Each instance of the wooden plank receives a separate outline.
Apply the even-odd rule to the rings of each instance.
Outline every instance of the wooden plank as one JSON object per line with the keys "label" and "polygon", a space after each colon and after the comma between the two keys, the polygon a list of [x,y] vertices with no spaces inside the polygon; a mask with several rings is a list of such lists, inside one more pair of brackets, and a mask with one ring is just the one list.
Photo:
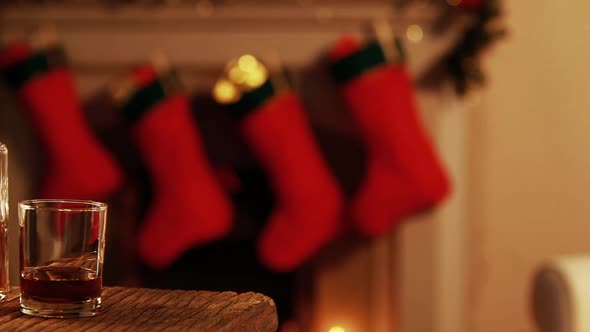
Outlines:
{"label": "wooden plank", "polygon": [[73,319],[48,319],[23,315],[19,310],[18,289],[8,295],[8,301],[0,303],[0,331],[31,331],[64,330],[99,331],[121,331],[125,330],[142,331],[257,331],[276,331],[278,327],[276,308],[273,300],[264,295],[250,292],[239,294],[232,292],[221,292],[169,290],[114,287],[106,287],[103,291],[103,312],[97,317]]}

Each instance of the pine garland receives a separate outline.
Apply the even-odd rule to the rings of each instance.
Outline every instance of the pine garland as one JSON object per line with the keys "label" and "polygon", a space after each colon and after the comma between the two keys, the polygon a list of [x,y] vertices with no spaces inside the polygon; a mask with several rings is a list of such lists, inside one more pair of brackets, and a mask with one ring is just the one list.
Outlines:
{"label": "pine garland", "polygon": [[497,40],[505,35],[506,31],[504,27],[498,27],[496,23],[501,14],[500,5],[499,0],[483,0],[480,5],[466,8],[462,8],[460,3],[455,6],[449,6],[454,10],[464,10],[474,17],[474,22],[465,32],[463,36],[455,45],[443,60],[442,64],[445,66],[454,84],[457,94],[464,95],[471,88],[475,86],[479,86],[485,83],[485,74],[481,68],[480,57],[481,53]]}

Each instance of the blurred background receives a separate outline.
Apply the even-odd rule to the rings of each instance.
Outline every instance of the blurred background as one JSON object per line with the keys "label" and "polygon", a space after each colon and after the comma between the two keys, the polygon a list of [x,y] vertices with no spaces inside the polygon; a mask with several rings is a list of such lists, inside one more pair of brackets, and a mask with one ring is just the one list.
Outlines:
{"label": "blurred background", "polygon": [[[349,1],[345,0],[255,1],[23,1],[0,1],[0,41],[5,42],[29,36],[39,26],[50,25],[57,31],[66,51],[92,129],[126,172],[125,185],[110,197],[109,236],[105,273],[105,285],[263,292],[275,299],[284,331],[520,332],[539,331],[533,320],[532,292],[534,276],[541,264],[558,255],[582,255],[590,250],[587,193],[590,183],[590,155],[584,152],[590,137],[590,103],[586,94],[590,50],[584,37],[590,28],[586,15],[590,7],[586,1],[495,1],[393,0]],[[301,94],[316,142],[347,197],[354,196],[365,170],[363,141],[321,65],[323,55],[343,33],[364,36],[368,23],[384,19],[406,47],[407,67],[415,83],[415,93],[423,121],[453,184],[450,197],[427,211],[418,211],[380,237],[361,236],[353,230],[340,235],[295,269],[280,273],[262,265],[256,255],[256,240],[274,206],[273,193],[264,169],[255,160],[234,128],[234,124],[211,98],[211,89],[228,60],[246,53],[279,55]],[[164,270],[146,267],[135,255],[135,239],[152,194],[148,176],[125,128],[101,101],[100,93],[110,79],[151,58],[155,52],[163,53],[176,68],[189,94],[210,161],[215,169],[230,165],[241,186],[229,191],[236,215],[231,232],[217,241],[193,247]],[[0,139],[10,148],[11,266],[18,266],[16,201],[34,197],[45,166],[41,146],[13,91],[4,83],[0,89]],[[481,31],[504,31],[501,38],[490,40]],[[18,281],[18,269],[11,269],[13,284]]]}

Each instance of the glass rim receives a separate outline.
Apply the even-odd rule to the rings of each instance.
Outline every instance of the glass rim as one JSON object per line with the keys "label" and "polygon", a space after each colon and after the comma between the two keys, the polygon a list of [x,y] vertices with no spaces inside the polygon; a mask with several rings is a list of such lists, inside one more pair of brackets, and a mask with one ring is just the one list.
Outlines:
{"label": "glass rim", "polygon": [[[106,203],[96,201],[88,200],[66,199],[32,199],[30,200],[23,200],[18,203],[19,208],[30,210],[40,210],[62,212],[68,212],[73,211],[77,212],[92,211],[105,211],[108,206]],[[78,204],[83,206],[70,207],[56,206],[52,206],[51,204],[64,204],[62,203],[71,204]],[[43,204],[48,204],[50,205],[41,205]]]}

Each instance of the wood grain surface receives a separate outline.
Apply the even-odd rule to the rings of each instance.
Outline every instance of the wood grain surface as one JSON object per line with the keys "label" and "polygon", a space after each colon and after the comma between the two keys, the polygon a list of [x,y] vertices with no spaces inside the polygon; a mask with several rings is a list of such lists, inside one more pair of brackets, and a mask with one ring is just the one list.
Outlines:
{"label": "wood grain surface", "polygon": [[169,290],[136,288],[106,287],[103,291],[103,306],[102,313],[96,317],[68,319],[49,319],[24,315],[19,310],[18,288],[8,295],[7,301],[0,303],[0,331],[110,331],[259,331],[264,332],[277,330],[278,322],[275,304],[271,298],[257,293],[247,293],[195,291]]}

